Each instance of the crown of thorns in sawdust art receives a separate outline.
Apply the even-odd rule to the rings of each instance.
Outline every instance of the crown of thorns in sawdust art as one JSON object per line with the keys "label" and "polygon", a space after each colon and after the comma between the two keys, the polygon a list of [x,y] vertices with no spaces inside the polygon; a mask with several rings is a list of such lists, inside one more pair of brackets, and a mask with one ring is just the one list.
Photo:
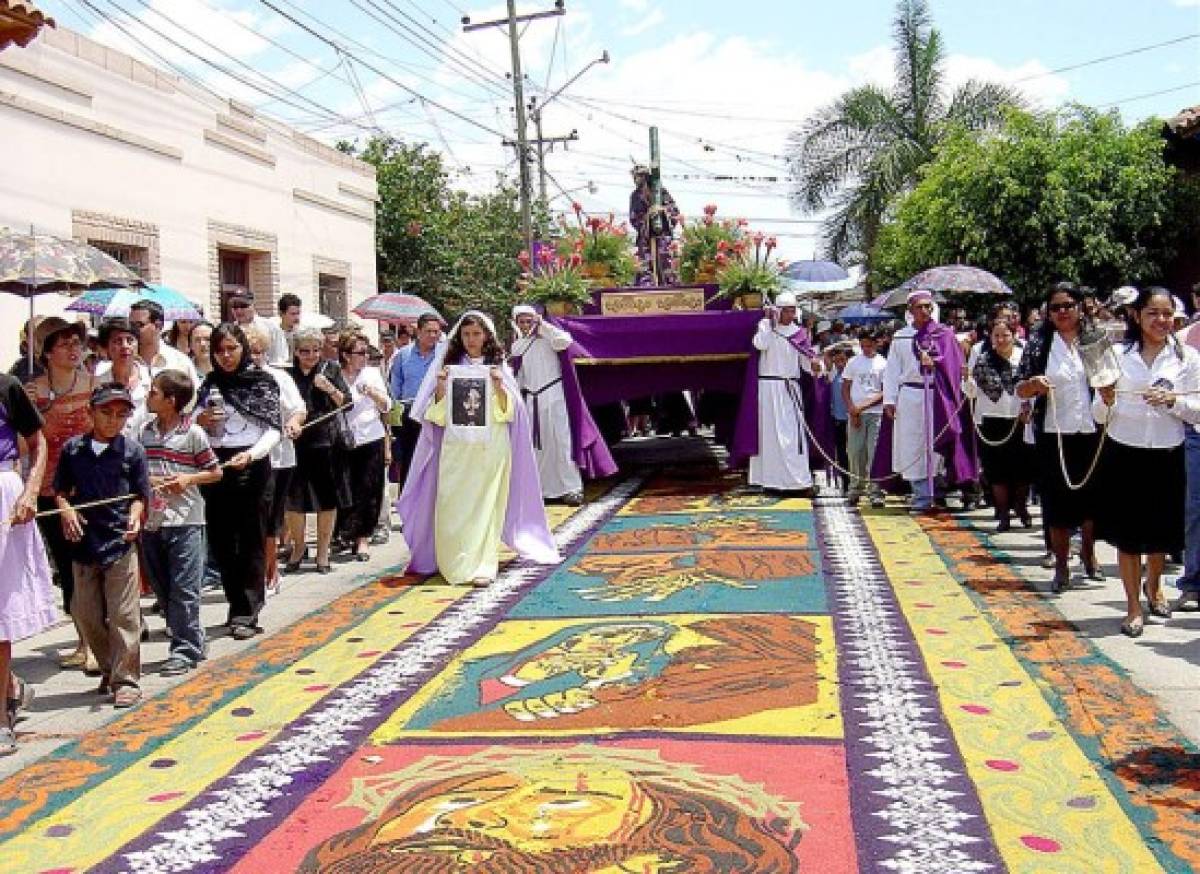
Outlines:
{"label": "crown of thorns in sawdust art", "polygon": [[431,755],[383,775],[352,779],[349,796],[337,806],[359,808],[371,818],[380,817],[397,795],[413,788],[451,778],[483,777],[500,771],[524,776],[553,775],[559,777],[573,769],[587,774],[592,781],[606,773],[623,772],[634,778],[721,800],[779,835],[795,839],[808,829],[801,816],[801,805],[770,795],[764,786],[746,781],[738,775],[704,773],[689,763],[663,760],[657,751],[579,746],[571,749],[540,750],[518,747],[493,747],[468,755],[443,756]]}

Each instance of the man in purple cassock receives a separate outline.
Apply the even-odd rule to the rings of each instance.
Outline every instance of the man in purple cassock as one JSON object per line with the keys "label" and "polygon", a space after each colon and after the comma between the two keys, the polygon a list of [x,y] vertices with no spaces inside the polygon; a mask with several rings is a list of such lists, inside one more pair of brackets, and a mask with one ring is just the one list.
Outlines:
{"label": "man in purple cassock", "polygon": [[894,333],[883,377],[883,418],[871,476],[880,478],[895,474],[910,484],[914,495],[912,510],[926,513],[934,508],[934,479],[943,475],[948,485],[971,482],[977,475],[961,414],[963,354],[952,329],[938,322],[932,293],[918,288],[908,295],[908,325]]}

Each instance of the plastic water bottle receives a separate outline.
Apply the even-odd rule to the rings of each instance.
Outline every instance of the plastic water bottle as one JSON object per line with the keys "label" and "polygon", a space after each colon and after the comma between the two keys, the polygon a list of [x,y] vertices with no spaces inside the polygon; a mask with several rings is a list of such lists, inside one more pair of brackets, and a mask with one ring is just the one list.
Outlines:
{"label": "plastic water bottle", "polygon": [[224,435],[226,411],[224,398],[219,389],[215,386],[210,389],[206,402],[206,407],[215,417],[209,427],[209,431],[215,440],[220,440]]}

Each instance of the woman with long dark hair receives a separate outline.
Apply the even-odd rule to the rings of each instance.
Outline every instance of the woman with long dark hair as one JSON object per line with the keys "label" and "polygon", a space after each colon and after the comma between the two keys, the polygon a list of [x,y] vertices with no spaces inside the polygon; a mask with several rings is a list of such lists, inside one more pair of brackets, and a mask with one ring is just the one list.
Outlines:
{"label": "woman with long dark hair", "polygon": [[1069,559],[1072,530],[1080,529],[1084,570],[1087,579],[1105,579],[1095,556],[1095,515],[1100,498],[1095,474],[1100,446],[1099,435],[1091,410],[1091,389],[1079,349],[1080,339],[1092,329],[1082,310],[1083,296],[1074,284],[1060,281],[1049,292],[1046,318],[1031,335],[1018,370],[1016,392],[1021,399],[1034,399],[1033,417],[1043,517],[1050,533],[1050,543],[1055,562],[1053,590],[1059,593],[1070,584]]}
{"label": "woman with long dark hair", "polygon": [[974,400],[974,420],[979,432],[982,469],[992,494],[993,505],[998,522],[997,533],[1007,532],[1011,526],[1010,516],[1014,511],[1025,527],[1030,527],[1032,523],[1027,506],[1029,484],[1035,461],[1032,449],[1024,441],[1022,402],[1016,395],[1016,374],[1025,346],[1014,336],[1014,321],[1006,310],[992,318],[970,374],[967,389]]}
{"label": "woman with long dark hair", "polygon": [[534,456],[528,415],[515,380],[506,365],[491,319],[478,311],[468,311],[455,326],[446,345],[435,356],[415,400],[412,412],[424,425],[398,507],[411,555],[409,569],[417,574],[439,571],[450,584],[486,585],[498,572],[500,544],[504,542],[524,557],[542,563],[558,562],[558,553],[548,528]]}
{"label": "woman with long dark hair", "polygon": [[354,444],[345,457],[352,494],[351,505],[338,515],[338,534],[348,543],[355,558],[360,561],[368,560],[367,546],[379,520],[385,482],[385,432],[382,416],[390,407],[390,398],[380,370],[367,364],[370,345],[365,336],[356,332],[345,332],[339,340],[339,353],[343,377],[350,388],[352,406],[346,413],[346,419]]}
{"label": "woman with long dark hair", "polygon": [[337,410],[350,400],[350,391],[336,363],[322,359],[323,333],[316,328],[298,328],[293,335],[294,361],[287,371],[294,381],[306,405],[308,426],[295,440],[297,463],[290,486],[286,517],[292,552],[284,570],[289,573],[297,573],[305,556],[305,515],[314,512],[317,517],[316,569],[320,573],[330,573],[330,547],[337,511],[349,507],[352,500],[343,452],[335,446],[339,424],[335,419]]}
{"label": "woman with long dark hair", "polygon": [[[1183,449],[1186,423],[1200,423],[1200,353],[1180,342],[1173,334],[1174,307],[1168,290],[1155,286],[1141,290],[1130,308],[1126,341],[1119,349],[1120,377],[1115,386],[1101,388],[1092,408],[1098,421],[1107,422],[1108,447],[1102,481],[1105,495],[1097,522],[1098,537],[1115,546],[1128,607],[1120,631],[1137,638],[1145,628],[1141,597],[1145,593],[1150,614],[1165,619],[1172,614],[1160,587],[1166,556],[1183,548],[1186,478]],[[1128,495],[1147,494],[1148,500],[1139,501],[1136,513],[1129,510]]]}
{"label": "woman with long dark hair", "polygon": [[221,480],[204,488],[207,532],[229,606],[228,624],[235,639],[247,639],[262,631],[257,619],[265,601],[265,540],[271,500],[271,479],[270,452],[280,440],[282,423],[279,386],[270,375],[252,365],[251,346],[239,325],[223,322],[212,331],[212,370],[202,384],[197,399],[198,423],[208,431],[211,444],[226,472]]}

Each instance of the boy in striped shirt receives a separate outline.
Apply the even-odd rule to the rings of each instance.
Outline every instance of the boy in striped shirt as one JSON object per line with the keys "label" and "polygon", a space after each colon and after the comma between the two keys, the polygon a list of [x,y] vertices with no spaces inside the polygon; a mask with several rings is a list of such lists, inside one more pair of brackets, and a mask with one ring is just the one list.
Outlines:
{"label": "boy in striped shirt", "polygon": [[169,368],[156,374],[147,397],[147,409],[152,416],[141,429],[139,440],[145,448],[153,493],[141,543],[147,574],[164,609],[170,641],[170,655],[159,672],[166,677],[186,673],[204,658],[205,640],[199,614],[206,555],[204,502],[199,486],[219,481],[222,473],[204,430],[182,414],[194,398],[195,388],[188,374]]}

